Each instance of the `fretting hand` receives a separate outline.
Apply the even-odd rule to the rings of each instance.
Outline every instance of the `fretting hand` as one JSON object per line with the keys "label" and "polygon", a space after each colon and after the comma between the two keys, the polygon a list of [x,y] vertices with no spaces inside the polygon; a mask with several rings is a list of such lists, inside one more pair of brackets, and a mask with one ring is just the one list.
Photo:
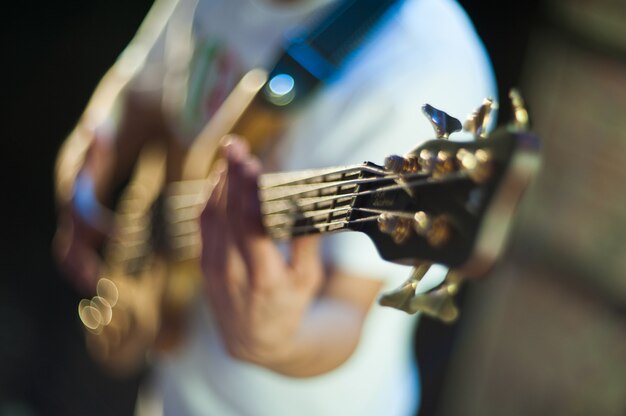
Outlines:
{"label": "fretting hand", "polygon": [[305,237],[293,241],[290,262],[286,261],[273,242],[263,231],[257,189],[257,180],[260,170],[260,163],[250,155],[246,146],[241,140],[233,139],[224,148],[225,162],[214,174],[214,187],[201,217],[202,241],[202,267],[205,278],[207,295],[227,349],[233,357],[259,364],[278,371],[285,371],[299,357],[298,340],[302,323],[321,285],[323,274],[318,237]]}

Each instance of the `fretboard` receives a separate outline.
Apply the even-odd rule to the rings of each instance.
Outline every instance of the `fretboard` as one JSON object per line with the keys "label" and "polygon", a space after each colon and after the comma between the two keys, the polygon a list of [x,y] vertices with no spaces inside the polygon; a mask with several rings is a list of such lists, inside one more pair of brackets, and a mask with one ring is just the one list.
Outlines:
{"label": "fretboard", "polygon": [[[261,208],[264,226],[271,237],[278,240],[284,240],[292,237],[309,234],[334,232],[350,229],[352,212],[354,208],[354,201],[359,192],[361,185],[377,179],[363,175],[367,172],[378,174],[383,173],[378,169],[365,164],[363,165],[286,173],[263,174],[259,181]],[[377,215],[372,215],[371,221],[376,219]]]}

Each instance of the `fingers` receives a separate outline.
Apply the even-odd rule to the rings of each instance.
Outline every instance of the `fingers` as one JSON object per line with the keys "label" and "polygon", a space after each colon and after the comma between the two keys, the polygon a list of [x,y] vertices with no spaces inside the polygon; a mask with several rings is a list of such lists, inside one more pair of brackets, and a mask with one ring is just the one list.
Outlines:
{"label": "fingers", "polygon": [[240,307],[242,294],[245,289],[246,274],[239,254],[235,249],[231,228],[228,220],[230,208],[227,194],[232,186],[232,168],[229,164],[223,163],[212,174],[209,197],[201,215],[201,226],[202,248],[201,263],[206,285],[207,295],[213,308],[226,311],[230,311]]}
{"label": "fingers", "polygon": [[269,237],[265,234],[262,223],[257,183],[261,170],[261,166],[258,160],[250,155],[247,145],[240,141],[231,141],[226,148],[226,155],[228,162],[228,220],[230,232],[245,265],[249,281],[253,286],[271,284],[278,274],[276,268],[285,265],[282,257]]}
{"label": "fingers", "polygon": [[69,215],[61,220],[53,241],[53,252],[56,259],[61,270],[73,283],[79,292],[86,295],[90,295],[95,292],[95,288],[99,273],[100,261],[97,254],[77,228],[75,221]]}
{"label": "fingers", "polygon": [[202,243],[201,264],[206,286],[206,292],[212,307],[222,310],[229,310],[232,304],[230,301],[232,297],[237,297],[236,292],[229,296],[229,287],[235,286],[229,280],[229,258],[232,254],[232,241],[226,220],[226,195],[228,184],[226,164],[215,173],[215,184],[201,215],[201,233]]}
{"label": "fingers", "polygon": [[298,282],[294,283],[314,287],[318,287],[321,283],[322,277],[324,274],[323,264],[321,260],[321,237],[318,235],[310,235],[312,236],[299,237],[292,241],[291,247],[292,251],[291,262],[291,268],[295,271],[294,275],[298,277]]}
{"label": "fingers", "polygon": [[228,231],[225,226],[224,215],[225,217],[225,199],[224,195],[227,185],[227,180],[225,167],[220,167],[213,175],[214,184],[200,217],[202,246],[201,261],[202,268],[205,276],[209,277],[214,274],[218,274],[223,273],[225,264],[224,255],[227,245]]}
{"label": "fingers", "polygon": [[230,184],[228,191],[228,204],[229,212],[234,213],[230,216],[238,221],[233,222],[234,228],[242,228],[238,225],[245,225],[247,234],[263,234],[263,229],[261,221],[260,206],[258,195],[257,181],[261,171],[261,166],[258,160],[250,155],[248,147],[245,143],[239,140],[233,140],[225,147],[228,164],[228,173]]}
{"label": "fingers", "polygon": [[304,267],[320,263],[320,259],[321,253],[320,254],[321,247],[320,243],[321,239],[320,235],[311,235],[297,238],[292,241],[292,267]]}

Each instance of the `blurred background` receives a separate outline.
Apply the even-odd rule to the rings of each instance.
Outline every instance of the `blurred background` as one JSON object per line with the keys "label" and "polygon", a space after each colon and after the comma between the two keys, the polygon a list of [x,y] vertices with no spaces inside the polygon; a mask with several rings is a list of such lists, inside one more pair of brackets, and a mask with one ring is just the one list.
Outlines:
{"label": "blurred background", "polygon": [[[423,380],[423,401],[420,415],[626,415],[626,160],[626,3],[620,0],[534,0],[526,2],[462,0],[492,56],[499,85],[502,123],[511,116],[505,94],[513,86],[520,86],[530,109],[533,127],[543,140],[543,168],[521,207],[506,254],[487,279],[473,284],[461,293],[462,318],[450,327],[423,318],[415,337]],[[57,2],[16,2],[5,16],[1,36],[3,56],[2,166],[4,187],[1,242],[0,287],[0,415],[132,415],[139,378],[121,381],[108,377],[87,357],[76,312],[79,296],[57,272],[49,250],[55,226],[52,175],[56,151],[77,120],[99,79],[132,37],[152,1],[90,0]]]}

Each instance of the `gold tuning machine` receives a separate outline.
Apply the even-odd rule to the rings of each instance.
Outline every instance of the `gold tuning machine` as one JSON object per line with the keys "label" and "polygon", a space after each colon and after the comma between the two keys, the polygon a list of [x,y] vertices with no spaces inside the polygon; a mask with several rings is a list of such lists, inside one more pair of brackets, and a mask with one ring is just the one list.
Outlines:
{"label": "gold tuning machine", "polygon": [[491,153],[488,149],[478,149],[474,151],[470,151],[464,148],[460,148],[456,154],[456,159],[460,170],[467,173],[470,178],[477,184],[482,184],[489,180],[492,176],[493,170],[493,157]]}
{"label": "gold tuning machine", "polygon": [[415,296],[415,291],[419,282],[427,272],[432,264],[430,263],[421,263],[414,268],[408,280],[395,290],[384,294],[379,298],[379,305],[392,307],[410,313],[407,308],[409,303]]}
{"label": "gold tuning machine", "polygon": [[410,237],[413,220],[410,218],[401,217],[390,213],[381,213],[377,220],[379,230],[383,233],[390,235],[396,244],[402,244]]}
{"label": "gold tuning machine", "polygon": [[395,244],[404,244],[411,236],[415,234],[425,239],[431,247],[439,248],[449,241],[452,234],[452,229],[448,220],[445,215],[432,216],[422,211],[419,211],[412,216],[399,215],[392,213],[383,213],[378,216],[377,221],[379,231],[390,236]]}
{"label": "gold tuning machine", "polygon": [[513,111],[513,115],[514,119],[513,123],[516,130],[520,131],[524,131],[528,130],[530,123],[528,113],[523,99],[518,89],[512,89],[509,94]]}
{"label": "gold tuning machine", "polygon": [[454,297],[459,289],[461,281],[460,276],[457,272],[450,270],[446,276],[442,284],[428,292],[417,294],[415,292],[418,283],[428,270],[431,264],[429,263],[424,263],[415,268],[410,277],[401,287],[391,292],[382,295],[379,301],[379,305],[392,307],[413,314],[420,312],[448,323],[454,322],[458,318],[459,312],[457,307],[454,301]]}
{"label": "gold tuning machine", "polygon": [[463,126],[465,130],[472,133],[476,139],[486,139],[488,132],[488,128],[499,105],[491,98],[486,98],[480,107],[471,114],[466,120]]}
{"label": "gold tuning machine", "polygon": [[415,157],[410,156],[406,157],[395,155],[387,156],[384,163],[385,169],[396,174],[414,173],[420,170],[419,160]]}
{"label": "gold tuning machine", "polygon": [[429,245],[432,247],[438,248],[445,244],[450,238],[452,231],[449,223],[445,216],[441,215],[435,216],[429,215],[422,211],[418,211],[413,218],[413,230],[419,235],[426,239]]}

